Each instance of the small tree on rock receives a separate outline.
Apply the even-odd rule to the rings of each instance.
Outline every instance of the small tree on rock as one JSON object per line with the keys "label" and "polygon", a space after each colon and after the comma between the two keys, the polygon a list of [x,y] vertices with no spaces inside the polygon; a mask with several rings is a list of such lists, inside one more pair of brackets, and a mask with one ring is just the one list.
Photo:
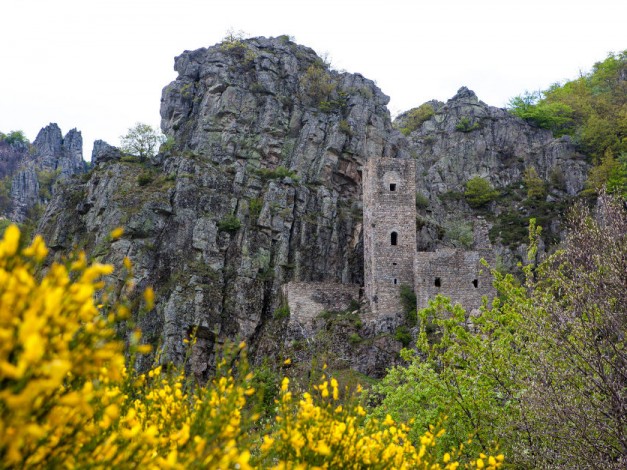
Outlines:
{"label": "small tree on rock", "polygon": [[142,161],[154,155],[160,144],[164,142],[165,138],[160,132],[147,124],[138,122],[133,127],[129,128],[127,134],[120,137],[121,147],[123,151],[131,155],[139,157]]}

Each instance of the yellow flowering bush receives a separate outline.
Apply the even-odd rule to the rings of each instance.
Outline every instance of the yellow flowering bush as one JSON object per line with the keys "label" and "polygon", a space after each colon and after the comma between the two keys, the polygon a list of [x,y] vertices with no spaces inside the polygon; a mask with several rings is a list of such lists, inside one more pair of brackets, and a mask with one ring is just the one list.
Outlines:
{"label": "yellow flowering bush", "polygon": [[[125,367],[126,355],[148,352],[149,347],[141,344],[141,333],[131,332],[126,349],[115,333],[116,323],[129,317],[128,308],[119,304],[109,307],[96,303],[97,294],[105,304],[102,277],[113,273],[111,265],[89,264],[81,252],[63,264],[54,263],[41,275],[36,274],[49,251],[39,236],[26,249],[19,250],[20,232],[16,226],[8,227],[0,244],[0,468],[51,468],[62,467],[186,469],[191,468],[241,469],[264,468],[286,469],[307,468],[405,468],[456,469],[462,447],[445,454],[440,462],[436,457],[437,440],[444,430],[429,429],[414,446],[408,437],[409,427],[388,417],[382,421],[370,418],[356,400],[340,396],[336,379],[325,377],[297,400],[287,378],[283,379],[274,422],[263,427],[256,412],[253,374],[249,372],[245,344],[225,350],[214,379],[204,386],[195,385],[180,369],[157,366],[143,375]],[[499,469],[504,457],[481,455],[467,465],[476,468]],[[151,309],[154,293],[150,288],[144,294],[145,304]]]}

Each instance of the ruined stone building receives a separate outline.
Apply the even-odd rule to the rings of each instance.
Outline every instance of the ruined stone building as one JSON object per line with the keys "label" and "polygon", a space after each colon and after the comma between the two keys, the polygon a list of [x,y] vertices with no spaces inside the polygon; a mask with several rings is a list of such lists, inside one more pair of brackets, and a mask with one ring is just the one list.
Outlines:
{"label": "ruined stone building", "polygon": [[408,159],[381,158],[368,160],[363,172],[364,178],[363,186],[365,281],[364,291],[373,315],[378,318],[397,316],[402,310],[400,295],[400,285],[413,286],[417,299],[418,308],[426,307],[429,299],[440,293],[450,298],[454,303],[460,303],[469,311],[480,307],[483,295],[493,295],[489,272],[481,264],[481,258],[492,261],[493,253],[485,227],[479,220],[475,227],[475,241],[473,250],[449,248],[439,249],[434,252],[416,252],[416,208],[415,161]]}
{"label": "ruined stone building", "polygon": [[[494,296],[490,273],[481,263],[481,258],[493,264],[494,256],[485,225],[479,219],[475,225],[473,250],[453,248],[444,248],[431,252],[421,252],[416,250],[416,190],[415,177],[416,165],[414,159],[374,158],[367,161],[363,169],[363,207],[364,277],[363,293],[368,305],[367,319],[392,328],[403,320],[403,313],[400,292],[402,286],[412,286],[417,297],[417,309],[426,307],[429,300],[439,294],[449,297],[453,303],[461,303],[468,312],[478,309],[482,302],[482,296]],[[324,310],[343,310],[359,291],[359,286],[342,286],[326,283],[290,283],[285,288],[285,295],[288,301],[292,317],[290,322],[293,333],[307,336],[317,314]]]}

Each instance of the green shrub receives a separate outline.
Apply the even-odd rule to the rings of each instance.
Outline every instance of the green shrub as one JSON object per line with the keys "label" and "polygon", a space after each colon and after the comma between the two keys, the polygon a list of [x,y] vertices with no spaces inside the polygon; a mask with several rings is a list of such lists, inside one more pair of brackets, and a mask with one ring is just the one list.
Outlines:
{"label": "green shrub", "polygon": [[481,128],[481,124],[478,122],[473,123],[471,119],[467,117],[462,117],[455,127],[456,130],[462,132],[467,133]]}
{"label": "green shrub", "polygon": [[263,198],[259,197],[260,198],[254,198],[250,200],[249,205],[249,212],[250,218],[255,221],[258,217],[260,213],[263,206]]}
{"label": "green shrub", "polygon": [[290,316],[290,310],[288,305],[287,304],[283,304],[275,309],[273,316],[274,319],[281,319],[286,318]]}
{"label": "green shrub", "polygon": [[499,195],[499,192],[493,188],[490,182],[479,176],[477,176],[470,179],[466,184],[464,195],[466,201],[472,208],[479,208],[484,206],[496,199]]}
{"label": "green shrub", "polygon": [[472,225],[462,220],[453,220],[445,223],[445,233],[449,240],[454,243],[455,246],[467,248],[471,248],[474,241],[473,229]]}
{"label": "green shrub", "polygon": [[9,134],[4,134],[0,132],[0,141],[4,141],[8,144],[21,143],[28,143],[28,139],[25,136],[23,131],[19,130],[15,130],[8,133]]}
{"label": "green shrub", "polygon": [[347,120],[341,120],[339,123],[339,131],[349,136],[353,136],[353,130]]}
{"label": "green shrub", "polygon": [[139,186],[145,186],[149,184],[154,180],[154,176],[151,172],[145,171],[141,173],[140,173],[137,178],[137,182]]}
{"label": "green shrub", "polygon": [[395,332],[394,338],[401,343],[404,347],[408,347],[412,341],[412,337],[408,327],[406,326],[399,326]]}
{"label": "green shrub", "polygon": [[223,220],[218,223],[218,229],[221,231],[231,232],[235,232],[241,228],[241,221],[234,215],[227,215]]}
{"label": "green shrub", "polygon": [[314,105],[319,105],[324,101],[328,101],[330,96],[337,88],[337,83],[321,63],[316,62],[308,67],[306,71],[300,79],[300,84],[306,95]]}
{"label": "green shrub", "polygon": [[546,195],[546,186],[544,181],[539,177],[535,167],[532,166],[525,169],[523,176],[523,181],[527,189],[527,197],[533,199],[543,199]]}
{"label": "green shrub", "polygon": [[355,333],[351,333],[348,338],[348,341],[353,345],[361,343],[363,340],[363,339],[359,334]]}
{"label": "green shrub", "polygon": [[407,136],[412,132],[417,129],[426,121],[434,115],[434,109],[432,105],[427,103],[422,104],[422,105],[407,112],[403,115],[399,117],[398,122],[399,130],[403,135]]}
{"label": "green shrub", "polygon": [[421,193],[417,192],[416,195],[416,207],[419,209],[425,209],[429,206],[430,202],[428,197]]}
{"label": "green shrub", "polygon": [[280,179],[288,177],[295,181],[300,180],[296,173],[288,169],[283,166],[279,166],[274,169],[270,169],[260,168],[255,172],[265,180],[274,179]]}

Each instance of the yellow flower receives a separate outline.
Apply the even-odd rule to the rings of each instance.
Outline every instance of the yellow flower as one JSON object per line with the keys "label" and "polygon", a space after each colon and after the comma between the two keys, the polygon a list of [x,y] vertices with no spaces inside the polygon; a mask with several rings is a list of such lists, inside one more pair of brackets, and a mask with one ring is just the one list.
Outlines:
{"label": "yellow flower", "polygon": [[154,306],[154,291],[152,287],[147,287],[144,291],[144,298],[146,309],[147,310],[152,310]]}
{"label": "yellow flower", "polygon": [[122,227],[118,227],[111,231],[110,236],[111,240],[116,240],[120,238],[124,233],[124,229]]}

